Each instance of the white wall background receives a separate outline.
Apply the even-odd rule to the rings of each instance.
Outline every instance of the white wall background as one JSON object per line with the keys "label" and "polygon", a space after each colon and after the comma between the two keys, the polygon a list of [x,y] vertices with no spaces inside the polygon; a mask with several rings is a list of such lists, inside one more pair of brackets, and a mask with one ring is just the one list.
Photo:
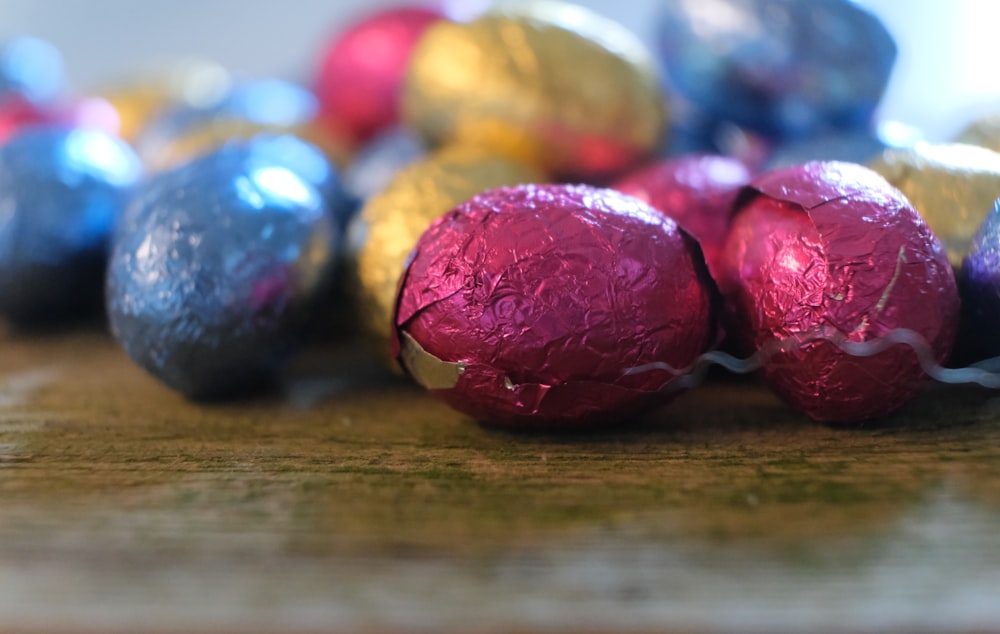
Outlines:
{"label": "white wall background", "polygon": [[[64,50],[71,84],[81,91],[94,91],[129,76],[155,60],[168,60],[184,54],[212,58],[240,73],[308,78],[314,56],[339,23],[374,7],[396,5],[398,0],[0,0],[0,37],[27,32],[49,40]],[[1000,110],[1000,75],[995,74],[995,60],[1000,59],[1000,37],[996,36],[1000,15],[1000,0],[859,0],[880,15],[897,38],[901,53],[895,76],[883,104],[882,115],[922,127],[932,139],[946,139],[977,114]],[[576,0],[626,24],[651,42],[657,0]],[[460,6],[479,4],[487,0],[455,0]]]}

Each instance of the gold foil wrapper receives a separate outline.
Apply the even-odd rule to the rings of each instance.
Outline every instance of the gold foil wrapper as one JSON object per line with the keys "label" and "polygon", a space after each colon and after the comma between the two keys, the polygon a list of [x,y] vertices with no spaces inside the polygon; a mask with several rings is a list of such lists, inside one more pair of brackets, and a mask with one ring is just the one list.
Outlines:
{"label": "gold foil wrapper", "polygon": [[1000,114],[996,114],[978,119],[967,126],[954,140],[955,143],[965,144],[978,146],[986,148],[996,152],[1000,152]]}
{"label": "gold foil wrapper", "polygon": [[388,344],[398,283],[409,254],[419,238],[433,221],[464,201],[485,190],[501,186],[544,182],[547,178],[537,168],[475,148],[463,147],[449,147],[403,169],[390,183],[384,191],[370,198],[348,229],[348,242],[353,258],[350,274],[352,290],[356,297],[362,331],[388,362],[389,358]]}
{"label": "gold foil wrapper", "polygon": [[511,157],[539,164],[553,174],[567,178],[601,179],[614,175],[652,153],[660,143],[666,119],[665,102],[657,80],[654,61],[641,42],[627,29],[586,9],[558,2],[536,2],[486,14],[469,23],[442,22],[430,28],[414,52],[405,86],[403,101],[404,119],[433,144],[453,143],[482,146]]}
{"label": "gold foil wrapper", "polygon": [[221,97],[230,86],[231,80],[229,73],[219,64],[203,60],[182,60],[163,68],[153,69],[144,74],[141,79],[105,91],[104,96],[117,110],[120,120],[120,137],[134,144],[144,129],[168,108],[181,106],[200,107],[214,102]]}
{"label": "gold foil wrapper", "polygon": [[959,267],[970,246],[973,237],[1000,194],[1000,154],[984,148],[965,144],[940,144],[918,143],[911,149],[888,149],[869,166],[883,176],[909,199],[944,245],[952,267]]}
{"label": "gold foil wrapper", "polygon": [[165,140],[152,144],[140,145],[140,154],[147,169],[156,172],[175,168],[216,149],[232,139],[249,139],[259,134],[291,134],[318,147],[332,164],[342,167],[350,160],[350,150],[346,145],[326,135],[316,126],[312,124],[289,126],[265,125],[243,119],[225,116],[207,117],[204,122]]}
{"label": "gold foil wrapper", "polygon": [[426,389],[451,389],[456,386],[465,368],[465,364],[461,362],[446,362],[427,352],[409,333],[401,332],[401,360],[407,371],[417,383]]}

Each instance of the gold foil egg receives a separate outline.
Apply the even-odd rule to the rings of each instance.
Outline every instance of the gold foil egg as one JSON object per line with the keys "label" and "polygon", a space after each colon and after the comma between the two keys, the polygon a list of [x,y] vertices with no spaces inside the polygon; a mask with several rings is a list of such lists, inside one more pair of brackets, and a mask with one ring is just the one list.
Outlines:
{"label": "gold foil egg", "polygon": [[442,149],[400,171],[382,192],[370,198],[348,229],[348,245],[353,257],[350,274],[350,283],[360,311],[360,324],[366,336],[389,361],[388,345],[397,286],[408,256],[418,239],[433,221],[464,201],[487,189],[515,184],[544,182],[547,177],[535,167],[476,148],[456,146]]}
{"label": "gold foil egg", "polygon": [[995,114],[978,119],[969,124],[954,140],[957,143],[973,145],[987,148],[996,152],[1000,152],[1000,114]]}
{"label": "gold foil egg", "polygon": [[105,91],[104,96],[117,110],[121,122],[120,137],[133,144],[145,128],[166,109],[179,106],[202,107],[215,102],[230,88],[231,80],[228,71],[219,64],[205,60],[187,59],[159,68],[152,69],[144,73],[141,79],[134,80]]}
{"label": "gold foil egg", "polygon": [[944,245],[952,267],[959,267],[978,228],[1000,194],[1000,153],[972,145],[918,143],[911,148],[887,150],[869,165],[906,195]]}
{"label": "gold foil egg", "polygon": [[403,106],[405,121],[434,144],[452,143],[483,146],[503,154],[538,164],[551,173],[565,179],[607,179],[650,155],[660,143],[665,124],[666,104],[658,83],[654,59],[635,35],[620,25],[583,8],[559,2],[534,2],[486,14],[468,23],[441,22],[429,28],[414,52],[404,89]]}

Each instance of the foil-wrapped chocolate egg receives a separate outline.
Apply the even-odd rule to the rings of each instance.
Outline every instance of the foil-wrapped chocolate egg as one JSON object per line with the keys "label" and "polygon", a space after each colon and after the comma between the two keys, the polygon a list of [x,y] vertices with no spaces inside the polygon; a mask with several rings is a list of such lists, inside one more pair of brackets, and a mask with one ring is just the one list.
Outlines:
{"label": "foil-wrapped chocolate egg", "polygon": [[218,103],[232,87],[232,79],[228,71],[218,63],[200,59],[182,59],[167,65],[148,69],[140,76],[105,90],[102,94],[118,112],[121,124],[120,136],[131,143],[137,142],[144,130],[168,110],[183,108],[206,108]]}
{"label": "foil-wrapped chocolate egg", "polygon": [[920,142],[910,148],[888,149],[870,163],[870,167],[880,174],[907,197],[944,244],[953,267],[959,267],[970,246],[972,238],[996,198],[1000,196],[1000,154],[981,147],[959,144],[934,144]]}
{"label": "foil-wrapped chocolate egg", "polygon": [[382,192],[370,198],[348,229],[348,245],[355,257],[350,281],[360,313],[360,323],[365,334],[375,347],[387,358],[397,287],[408,256],[421,235],[433,221],[460,203],[485,190],[501,186],[545,181],[545,175],[533,167],[474,148],[454,147],[440,150],[402,170]]}
{"label": "foil-wrapped chocolate egg", "polygon": [[54,46],[44,40],[27,36],[18,36],[0,42],[0,100],[14,95],[39,104],[52,102],[64,89],[64,72],[62,55]]}
{"label": "foil-wrapped chocolate egg", "polygon": [[322,196],[329,213],[333,216],[341,234],[346,231],[346,227],[359,209],[359,199],[346,189],[346,184],[340,173],[327,159],[326,155],[315,146],[291,134],[265,134],[257,134],[244,142],[238,139],[230,142],[242,147],[259,163],[269,163],[281,166],[291,171],[314,187]]}
{"label": "foil-wrapped chocolate egg", "polygon": [[379,132],[398,122],[401,88],[415,45],[429,26],[445,18],[441,11],[425,6],[400,6],[387,8],[372,14],[349,26],[334,38],[322,56],[313,89],[320,103],[319,124],[328,128],[334,136],[347,138],[356,143],[363,143]]}
{"label": "foil-wrapped chocolate egg", "polygon": [[667,0],[661,4],[662,18],[658,31],[659,47],[672,87],[714,118],[728,120],[778,138],[803,138],[824,127],[853,128],[868,126],[886,85],[896,58],[896,44],[877,18],[849,0]]}
{"label": "foil-wrapped chocolate egg", "polygon": [[712,291],[698,246],[673,221],[638,200],[615,191],[579,185],[528,185],[487,191],[470,199],[435,222],[419,240],[400,286],[394,343],[400,363],[416,381],[457,410],[489,424],[519,428],[572,427],[618,424],[664,400],[662,389],[676,377],[668,369],[633,371],[657,363],[684,369],[712,344],[714,331]]}
{"label": "foil-wrapped chocolate egg", "polygon": [[[723,252],[719,284],[725,300],[729,329],[746,349],[775,353],[764,362],[763,373],[768,384],[788,402],[820,422],[853,422],[884,415],[900,407],[919,391],[924,374],[914,350],[901,344],[869,357],[852,356],[837,346],[837,342],[870,342],[905,327],[925,339],[940,364],[951,350],[957,327],[959,303],[954,275],[939,241],[904,196],[871,170],[851,163],[815,162],[762,175],[746,190]],[[778,352],[773,349],[777,342],[800,340],[797,346]]]}
{"label": "foil-wrapped chocolate egg", "polygon": [[1000,152],[1000,114],[993,114],[978,119],[968,124],[954,139],[955,143],[978,146],[986,148],[996,152]]}
{"label": "foil-wrapped chocolate egg", "polygon": [[353,156],[343,173],[344,188],[353,196],[359,200],[365,200],[382,191],[402,168],[426,156],[427,147],[417,135],[403,127],[392,127],[378,134]]}
{"label": "foil-wrapped chocolate egg", "polygon": [[250,144],[232,143],[185,166],[156,176],[146,183],[125,215],[115,237],[107,275],[107,308],[113,335],[136,363],[173,389],[193,398],[211,398],[231,395],[269,376],[296,341],[305,311],[329,283],[337,231],[335,220],[326,212],[320,193],[293,170],[254,151]]}
{"label": "foil-wrapped chocolate egg", "polygon": [[135,147],[149,170],[160,171],[175,168],[199,156],[213,151],[230,139],[239,138],[246,139],[260,133],[294,134],[312,142],[327,154],[332,162],[339,164],[344,161],[346,150],[321,134],[311,125],[317,111],[317,100],[308,90],[291,82],[270,79],[238,83],[210,105],[183,106],[168,110],[145,128],[135,142]]}
{"label": "foil-wrapped chocolate egg", "polygon": [[728,232],[729,223],[737,196],[752,177],[747,165],[733,158],[716,155],[694,155],[654,163],[627,176],[614,185],[615,189],[638,198],[671,218],[699,242],[710,270],[714,271]]}
{"label": "foil-wrapped chocolate egg", "polygon": [[974,236],[969,251],[963,260],[959,276],[959,288],[962,301],[962,326],[956,348],[956,355],[971,362],[1000,355],[1000,256],[1000,199],[998,199]]}
{"label": "foil-wrapped chocolate egg", "polygon": [[129,147],[118,139],[99,130],[47,128],[26,129],[0,146],[0,312],[19,325],[38,321],[71,318],[83,308],[98,306],[109,236],[140,176],[139,161]]}
{"label": "foil-wrapped chocolate egg", "polygon": [[655,62],[640,41],[623,27],[584,8],[560,2],[534,2],[488,13],[468,23],[440,22],[430,27],[414,53],[404,89],[404,120],[434,144],[457,143],[481,146],[540,165],[556,176],[571,179],[604,179],[618,175],[657,150],[664,127],[665,104],[656,79]]}

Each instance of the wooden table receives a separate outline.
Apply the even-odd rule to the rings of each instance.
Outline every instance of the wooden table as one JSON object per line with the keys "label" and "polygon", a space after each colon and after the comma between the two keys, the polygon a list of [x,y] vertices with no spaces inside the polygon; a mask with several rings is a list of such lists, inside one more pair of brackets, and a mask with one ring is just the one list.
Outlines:
{"label": "wooden table", "polygon": [[811,424],[749,380],[718,379],[679,398],[673,405],[622,432],[582,435],[517,435],[482,429],[349,350],[304,359],[276,393],[238,404],[193,405],[160,386],[136,367],[100,331],[27,337],[5,334],[0,363],[0,632],[279,631],[447,632],[1000,631],[1000,400],[988,390],[935,388],[892,419],[863,429],[841,430]]}

